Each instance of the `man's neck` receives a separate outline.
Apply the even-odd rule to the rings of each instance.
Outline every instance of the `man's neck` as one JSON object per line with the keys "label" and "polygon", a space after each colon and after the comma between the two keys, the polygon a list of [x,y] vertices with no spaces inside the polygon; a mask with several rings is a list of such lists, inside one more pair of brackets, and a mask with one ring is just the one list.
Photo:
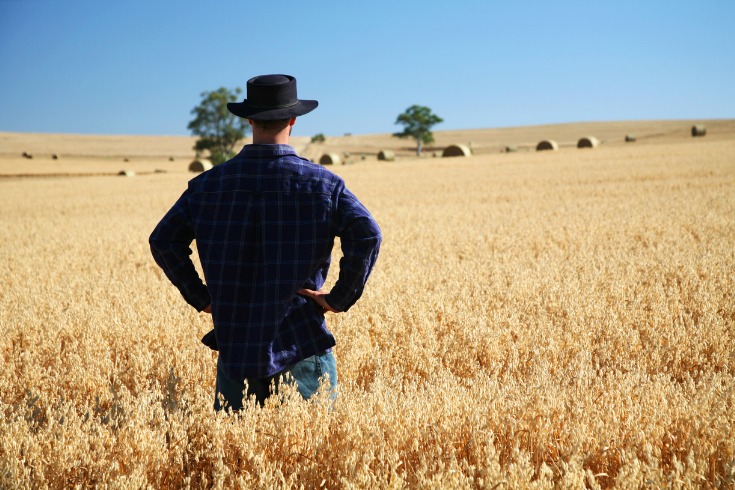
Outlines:
{"label": "man's neck", "polygon": [[253,127],[253,144],[281,144],[288,145],[292,126],[290,125],[276,133],[267,132],[259,130],[257,127]]}
{"label": "man's neck", "polygon": [[279,133],[275,135],[269,134],[261,134],[253,133],[253,144],[280,144],[289,145],[289,137],[288,133],[285,134]]}

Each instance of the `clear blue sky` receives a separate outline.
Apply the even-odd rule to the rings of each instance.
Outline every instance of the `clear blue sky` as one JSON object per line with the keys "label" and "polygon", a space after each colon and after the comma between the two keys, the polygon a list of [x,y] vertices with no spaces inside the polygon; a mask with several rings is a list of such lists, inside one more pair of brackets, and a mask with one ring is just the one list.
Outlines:
{"label": "clear blue sky", "polygon": [[500,127],[565,122],[646,119],[735,118],[735,0],[682,1],[678,0],[442,1],[375,0],[367,1],[254,1],[122,0],[0,0],[0,131],[170,135],[189,134],[186,128],[202,91],[245,86],[246,79],[262,73],[286,73],[297,77],[300,98],[320,100],[319,109],[297,121],[295,135],[396,132],[402,128],[394,124],[396,116],[412,104],[427,105],[444,120],[435,130]]}

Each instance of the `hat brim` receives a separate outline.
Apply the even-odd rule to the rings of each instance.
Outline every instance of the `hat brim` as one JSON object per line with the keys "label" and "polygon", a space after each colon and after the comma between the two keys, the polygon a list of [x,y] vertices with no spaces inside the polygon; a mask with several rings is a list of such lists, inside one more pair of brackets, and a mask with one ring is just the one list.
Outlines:
{"label": "hat brim", "polygon": [[235,115],[242,118],[257,120],[269,120],[288,119],[304,115],[314,110],[318,105],[318,101],[314,100],[299,100],[295,105],[283,108],[277,108],[271,109],[259,107],[249,107],[247,99],[240,102],[231,102],[227,103],[227,107],[230,112]]}

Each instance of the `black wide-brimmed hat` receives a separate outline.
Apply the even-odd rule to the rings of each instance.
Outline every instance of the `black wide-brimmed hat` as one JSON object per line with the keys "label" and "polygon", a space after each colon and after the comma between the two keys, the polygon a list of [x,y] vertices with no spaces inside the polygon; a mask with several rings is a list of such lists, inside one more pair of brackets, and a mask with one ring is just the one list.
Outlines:
{"label": "black wide-brimmed hat", "polygon": [[273,74],[254,77],[247,81],[247,98],[238,103],[232,102],[227,104],[228,110],[233,114],[239,117],[256,120],[267,120],[288,119],[306,114],[318,107],[318,100],[298,100],[297,95],[296,80],[293,76]]}

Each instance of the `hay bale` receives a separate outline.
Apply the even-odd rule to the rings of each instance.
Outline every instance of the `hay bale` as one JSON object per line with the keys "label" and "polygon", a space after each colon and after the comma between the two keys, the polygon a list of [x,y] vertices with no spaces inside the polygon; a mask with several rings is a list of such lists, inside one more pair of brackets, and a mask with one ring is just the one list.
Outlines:
{"label": "hay bale", "polygon": [[209,160],[205,159],[194,159],[189,165],[188,170],[192,172],[203,172],[212,168],[213,168],[213,164]]}
{"label": "hay bale", "polygon": [[625,142],[635,142],[637,138],[636,137],[635,135],[630,134],[626,134],[625,138]]}
{"label": "hay bale", "polygon": [[378,154],[378,160],[387,161],[394,161],[395,159],[395,152],[391,150],[381,150]]}
{"label": "hay bale", "polygon": [[170,156],[172,157],[169,157],[169,161],[172,162],[174,161],[174,157]]}
{"label": "hay bale", "polygon": [[597,147],[600,143],[598,139],[593,136],[587,136],[578,140],[577,148],[593,148]]}
{"label": "hay bale", "polygon": [[52,154],[52,159],[54,160],[58,160],[59,157],[58,154]]}
{"label": "hay bale", "polygon": [[538,143],[536,147],[536,151],[542,151],[551,150],[553,151],[558,149],[558,144],[553,140],[543,140]]}
{"label": "hay bale", "polygon": [[518,146],[514,145],[507,145],[509,146],[505,146],[504,151],[507,153],[513,153],[518,151]]}
{"label": "hay bale", "polygon": [[693,137],[702,137],[706,135],[706,128],[703,124],[699,124],[692,126],[691,131],[692,138]]}
{"label": "hay bale", "polygon": [[460,156],[464,157],[468,157],[472,155],[472,151],[467,145],[457,144],[452,144],[444,149],[442,153],[442,157],[456,157]]}
{"label": "hay bale", "polygon": [[34,158],[33,157],[32,154],[31,154],[27,152],[23,152],[22,156],[25,158],[30,159]]}
{"label": "hay bale", "polygon": [[117,174],[120,176],[130,177],[134,177],[136,175],[134,171],[130,170],[124,170],[126,169],[122,170]]}
{"label": "hay bale", "polygon": [[326,153],[321,156],[319,162],[322,165],[336,165],[341,164],[342,160],[339,154],[333,153]]}

